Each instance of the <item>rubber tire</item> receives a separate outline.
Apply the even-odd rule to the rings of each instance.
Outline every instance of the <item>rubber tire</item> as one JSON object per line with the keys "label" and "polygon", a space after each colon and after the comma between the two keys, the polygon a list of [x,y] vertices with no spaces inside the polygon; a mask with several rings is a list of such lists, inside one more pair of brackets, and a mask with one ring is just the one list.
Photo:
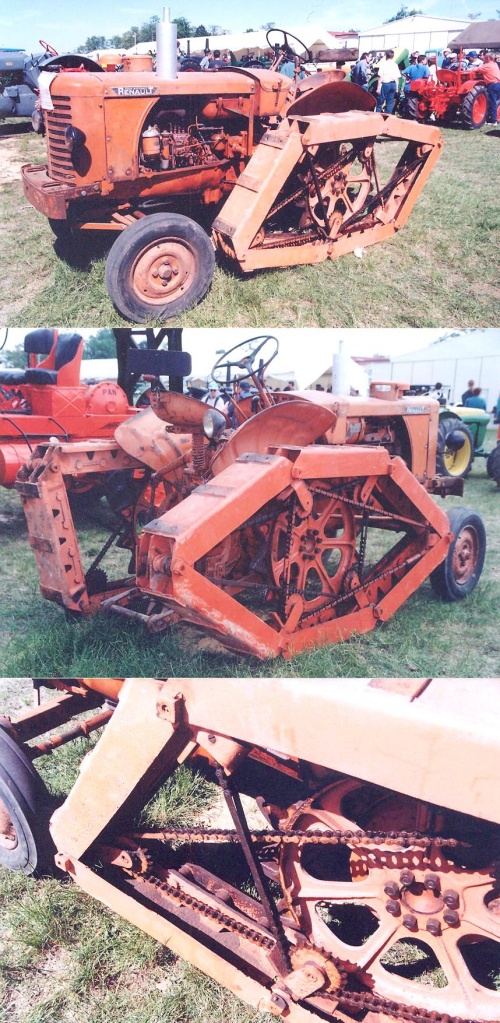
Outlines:
{"label": "rubber tire", "polygon": [[[452,416],[444,416],[439,420],[436,459],[436,470],[438,475],[456,478],[465,478],[470,471],[474,458],[475,445],[473,436],[468,426],[459,419]],[[445,462],[446,440],[448,434],[453,430],[457,430],[465,436],[465,444],[468,444],[468,455],[467,464],[458,472],[450,471]]]}
{"label": "rubber tire", "polygon": [[413,120],[419,123],[425,123],[426,118],[420,114],[418,109],[419,97],[415,94],[409,94],[406,99],[406,107],[405,116],[409,119]]}
{"label": "rubber tire", "polygon": [[[487,91],[484,85],[478,84],[471,89],[466,95],[463,100],[461,107],[462,118],[468,129],[480,129],[486,122],[488,114],[488,100]],[[473,117],[475,102],[479,95],[484,95],[485,103],[484,115],[479,122],[475,121]]]}
{"label": "rubber tire", "polygon": [[[484,564],[486,549],[486,534],[483,520],[480,515],[469,508],[453,507],[448,514],[450,529],[453,534],[454,538],[449,548],[445,559],[434,571],[430,577],[431,586],[436,594],[443,599],[452,602],[463,599],[471,593],[477,584],[481,575]],[[464,528],[472,528],[476,532],[478,544],[477,561],[473,572],[466,581],[462,584],[457,581],[453,573],[453,557],[457,541]]]}
{"label": "rubber tire", "polygon": [[[105,277],[108,294],[119,313],[128,320],[140,323],[161,319],[167,319],[192,308],[204,298],[210,287],[215,267],[215,255],[211,240],[202,228],[194,221],[182,215],[169,213],[158,213],[146,216],[122,232],[112,246],[107,260]],[[192,285],[176,299],[166,303],[164,307],[159,304],[141,299],[133,287],[132,276],[136,261],[144,250],[156,242],[168,238],[186,243],[194,255],[196,267]]]}
{"label": "rubber tire", "polygon": [[0,864],[12,870],[27,874],[48,872],[53,866],[53,855],[55,851],[51,838],[48,824],[53,808],[49,794],[41,778],[24,751],[4,728],[0,728],[0,799],[9,813],[17,835],[17,845],[11,849],[6,848],[0,843]]}
{"label": "rubber tire", "polygon": [[500,442],[490,453],[487,458],[486,466],[488,475],[491,478],[495,481],[498,487],[500,487]]}

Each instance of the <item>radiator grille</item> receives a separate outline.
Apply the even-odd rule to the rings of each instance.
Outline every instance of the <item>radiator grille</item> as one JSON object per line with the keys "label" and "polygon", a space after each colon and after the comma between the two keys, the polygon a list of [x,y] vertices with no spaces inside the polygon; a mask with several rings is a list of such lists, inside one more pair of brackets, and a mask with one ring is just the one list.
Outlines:
{"label": "radiator grille", "polygon": [[46,112],[46,120],[48,144],[49,166],[49,175],[56,180],[74,181],[76,177],[71,154],[64,142],[65,129],[71,122],[71,104],[70,97],[59,96],[53,98],[54,110]]}

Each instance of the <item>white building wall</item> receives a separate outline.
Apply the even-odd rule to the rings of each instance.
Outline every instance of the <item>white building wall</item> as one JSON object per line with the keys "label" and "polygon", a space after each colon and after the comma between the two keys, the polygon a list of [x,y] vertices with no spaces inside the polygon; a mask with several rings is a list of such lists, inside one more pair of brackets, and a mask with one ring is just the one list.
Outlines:
{"label": "white building wall", "polygon": [[470,21],[421,18],[416,16],[413,18],[403,19],[360,33],[359,38],[359,47],[360,53],[365,51],[406,48],[411,52],[415,51],[424,52],[430,49],[443,49],[459,32],[468,27]]}
{"label": "white building wall", "polygon": [[495,404],[500,393],[500,359],[498,355],[481,355],[456,358],[438,358],[437,353],[435,358],[402,361],[396,360],[391,361],[391,379],[407,381],[411,384],[435,384],[439,382],[451,388],[450,400],[456,402],[460,400],[462,394],[467,388],[468,380],[473,379],[476,386],[482,387],[482,395],[485,399],[489,411]]}

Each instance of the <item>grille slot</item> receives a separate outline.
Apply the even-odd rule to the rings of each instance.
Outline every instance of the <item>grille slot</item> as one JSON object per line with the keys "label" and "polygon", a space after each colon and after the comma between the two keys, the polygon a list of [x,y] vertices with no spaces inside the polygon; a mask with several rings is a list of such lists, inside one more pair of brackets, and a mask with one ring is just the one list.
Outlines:
{"label": "grille slot", "polygon": [[49,169],[49,176],[57,180],[76,181],[76,175],[72,160],[72,156],[65,144],[64,139],[66,126],[71,123],[71,107],[70,96],[53,97],[54,111],[46,111],[46,122],[48,143]]}

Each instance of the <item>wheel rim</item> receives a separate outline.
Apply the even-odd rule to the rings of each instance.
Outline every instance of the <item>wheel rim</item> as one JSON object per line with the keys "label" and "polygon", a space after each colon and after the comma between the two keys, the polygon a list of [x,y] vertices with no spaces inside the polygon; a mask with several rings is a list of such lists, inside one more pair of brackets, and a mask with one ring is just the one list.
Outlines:
{"label": "wheel rim", "polygon": [[10,852],[18,846],[18,838],[15,827],[9,812],[4,802],[0,799],[0,848]]}
{"label": "wheel rim", "polygon": [[487,97],[485,93],[481,92],[476,97],[474,100],[471,111],[471,119],[473,123],[477,125],[481,124],[486,116],[487,110]]}
{"label": "wheel rim", "polygon": [[[411,833],[404,848],[372,843],[332,847],[332,879],[311,868],[299,846],[287,845],[280,861],[281,882],[292,913],[303,932],[328,953],[356,964],[364,972],[373,994],[432,1012],[496,1022],[500,1006],[500,994],[469,972],[470,947],[487,941],[500,953],[499,893],[489,868],[468,869],[453,862],[445,850],[434,842],[425,850],[411,843]],[[303,830],[357,830],[358,825],[342,813],[343,800],[364,789],[361,783],[350,780],[337,782],[289,820],[287,827]],[[388,794],[388,802],[362,823],[365,828],[414,831],[424,822],[425,806],[412,810],[410,801],[397,794]],[[416,956],[413,977],[389,959],[412,946]],[[435,987],[426,972],[417,977],[418,959],[423,954],[434,973]],[[408,885],[401,884],[402,871],[410,869],[413,878]],[[438,878],[437,891],[425,887],[430,875]],[[405,923],[411,915],[416,921],[411,930]],[[343,860],[334,851],[344,848],[346,855]],[[452,916],[445,919],[453,903]],[[304,846],[304,850],[322,847]]]}
{"label": "wheel rim", "polygon": [[460,585],[465,585],[474,574],[478,560],[479,552],[479,539],[476,530],[471,526],[466,526],[458,535],[455,540],[452,561],[452,570],[455,581]]}
{"label": "wheel rim", "polygon": [[445,446],[443,457],[444,464],[448,475],[460,477],[466,471],[469,465],[471,456],[471,445],[469,437],[464,434],[464,444],[457,450],[453,450]]}
{"label": "wheel rim", "polygon": [[152,243],[141,251],[132,268],[132,286],[138,298],[151,304],[161,307],[171,303],[185,293],[194,284],[197,261],[195,252],[189,244],[180,239],[163,239]]}

